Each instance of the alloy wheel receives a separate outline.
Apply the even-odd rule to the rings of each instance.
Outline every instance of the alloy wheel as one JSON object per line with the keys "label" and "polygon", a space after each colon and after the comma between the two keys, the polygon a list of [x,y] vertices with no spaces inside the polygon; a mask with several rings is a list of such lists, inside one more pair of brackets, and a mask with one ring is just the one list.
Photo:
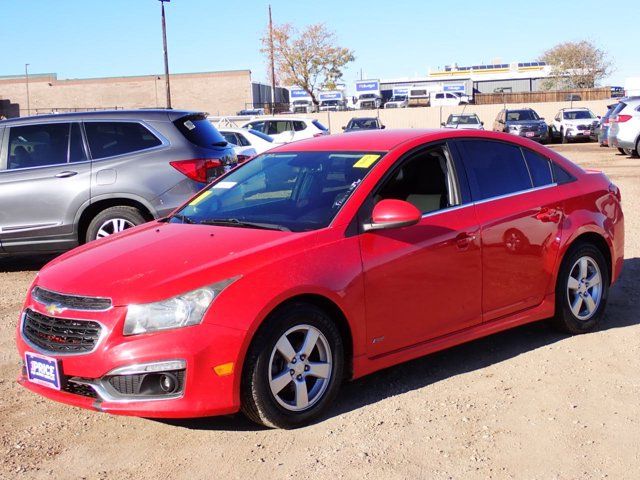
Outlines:
{"label": "alloy wheel", "polygon": [[567,297],[571,311],[576,318],[582,321],[585,321],[591,318],[597,310],[601,300],[603,291],[601,273],[597,263],[593,258],[586,256],[582,256],[576,261],[570,270],[567,285]]}
{"label": "alloy wheel", "polygon": [[277,341],[271,353],[268,372],[270,390],[278,404],[287,410],[296,412],[309,409],[321,399],[328,387],[333,367],[332,362],[332,355],[328,340],[320,330],[310,325],[297,325],[286,331]]}
{"label": "alloy wheel", "polygon": [[102,238],[122,231],[135,226],[133,222],[123,218],[114,218],[106,221],[102,224],[98,230],[96,235],[96,239]]}

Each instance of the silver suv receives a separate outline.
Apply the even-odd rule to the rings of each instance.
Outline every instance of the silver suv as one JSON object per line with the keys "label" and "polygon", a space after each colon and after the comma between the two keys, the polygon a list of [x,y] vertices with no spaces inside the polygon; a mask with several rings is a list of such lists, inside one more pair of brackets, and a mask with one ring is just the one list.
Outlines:
{"label": "silver suv", "polygon": [[234,165],[236,160],[233,150],[202,113],[171,110],[139,110],[131,111],[89,112],[31,117],[0,121],[0,256],[64,251],[86,242],[112,234],[168,214],[198,191],[208,182]]}

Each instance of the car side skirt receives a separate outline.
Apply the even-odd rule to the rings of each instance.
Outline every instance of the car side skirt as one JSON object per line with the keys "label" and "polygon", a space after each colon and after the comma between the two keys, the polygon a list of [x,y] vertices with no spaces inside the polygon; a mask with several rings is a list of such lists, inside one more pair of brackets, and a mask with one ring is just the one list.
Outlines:
{"label": "car side skirt", "polygon": [[555,312],[555,292],[546,296],[538,306],[504,317],[480,324],[458,332],[433,339],[374,357],[361,356],[354,359],[353,370],[353,379],[361,377],[382,369],[386,368],[439,351],[461,344],[519,326],[552,317]]}

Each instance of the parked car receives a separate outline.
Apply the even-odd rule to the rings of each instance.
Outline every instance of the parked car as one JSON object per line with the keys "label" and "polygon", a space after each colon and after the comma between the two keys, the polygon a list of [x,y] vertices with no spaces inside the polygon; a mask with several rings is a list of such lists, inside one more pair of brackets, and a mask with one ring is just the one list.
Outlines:
{"label": "parked car", "polygon": [[543,143],[549,139],[548,127],[543,118],[538,115],[532,108],[524,108],[522,109],[502,109],[497,116],[493,126],[493,130],[524,137]]}
{"label": "parked car", "polygon": [[166,220],[152,222],[65,254],[42,268],[28,291],[15,339],[24,365],[18,381],[26,388],[51,399],[101,412],[148,417],[189,417],[228,414],[242,410],[250,419],[271,427],[293,428],[310,423],[331,406],[343,379],[359,378],[371,372],[512,327],[549,318],[566,333],[591,332],[603,317],[610,285],[619,277],[623,263],[624,225],[619,189],[601,172],[583,170],[552,150],[514,136],[487,131],[443,130],[392,130],[329,136],[280,146],[242,165],[216,181]]}
{"label": "parked car", "polygon": [[444,128],[463,129],[484,130],[484,123],[480,121],[479,117],[475,114],[450,114],[446,122],[440,123]]}
{"label": "parked car", "polygon": [[612,113],[617,105],[618,104],[612,104],[607,106],[607,111],[604,116],[600,118],[592,132],[592,139],[598,141],[600,146],[608,146],[608,136],[610,125],[610,118]]}
{"label": "parked car", "polygon": [[164,217],[216,177],[237,163],[233,150],[202,113],[176,110],[136,110],[74,113],[29,117],[0,121],[0,254],[28,254],[64,251],[83,243],[115,233],[153,219]]}
{"label": "parked car", "polygon": [[254,108],[252,109],[245,109],[238,111],[237,115],[242,116],[258,116],[265,115],[265,111],[264,108]]}
{"label": "parked car", "polygon": [[259,119],[245,123],[240,127],[250,130],[255,130],[270,136],[276,143],[287,143],[298,140],[316,137],[316,136],[329,135],[329,130],[318,120],[299,117],[264,117]]}
{"label": "parked car", "polygon": [[623,153],[633,156],[638,156],[640,149],[640,97],[627,97],[620,100],[617,106],[612,113],[610,118],[609,145],[620,150]]}
{"label": "parked car", "polygon": [[229,128],[225,127],[219,129],[220,132],[227,141],[241,146],[254,148],[258,154],[280,145],[282,143],[275,142],[272,137],[256,130],[240,128]]}
{"label": "parked car", "polygon": [[375,117],[355,117],[350,119],[346,126],[343,126],[342,129],[345,133],[357,131],[368,130],[380,130],[386,128],[381,123],[379,119]]}
{"label": "parked car", "polygon": [[593,129],[595,129],[598,119],[589,108],[565,108],[559,110],[550,126],[550,134],[551,138],[557,138],[561,139],[562,143],[568,143],[573,140],[584,139],[589,140]]}
{"label": "parked car", "polygon": [[469,103],[468,96],[459,94],[456,92],[430,92],[430,106],[434,107],[441,106],[454,106]]}

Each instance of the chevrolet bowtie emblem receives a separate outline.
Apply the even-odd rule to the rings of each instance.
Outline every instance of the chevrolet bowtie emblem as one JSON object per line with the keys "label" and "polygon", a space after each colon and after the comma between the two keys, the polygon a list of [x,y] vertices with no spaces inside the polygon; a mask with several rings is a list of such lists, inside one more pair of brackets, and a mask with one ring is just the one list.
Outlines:
{"label": "chevrolet bowtie emblem", "polygon": [[61,305],[55,304],[50,304],[45,307],[45,308],[48,314],[53,315],[59,314],[63,312],[65,309],[60,306]]}

